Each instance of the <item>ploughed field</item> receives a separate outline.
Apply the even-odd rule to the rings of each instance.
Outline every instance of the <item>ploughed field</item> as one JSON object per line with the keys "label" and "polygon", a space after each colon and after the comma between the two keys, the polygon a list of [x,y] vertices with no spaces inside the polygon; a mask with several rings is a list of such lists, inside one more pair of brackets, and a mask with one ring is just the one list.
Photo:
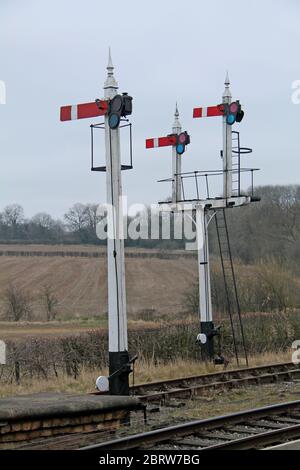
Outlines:
{"label": "ploughed field", "polygon": [[[81,328],[91,327],[91,319],[97,317],[99,326],[99,317],[105,320],[107,308],[107,265],[104,247],[85,246],[1,245],[0,246],[0,319],[4,322],[7,309],[5,292],[9,285],[15,285],[29,297],[31,308],[31,319],[35,321],[44,321],[46,316],[43,305],[42,290],[45,285],[49,285],[58,301],[56,320],[86,320],[86,325]],[[184,252],[169,252],[165,255],[159,252],[139,249],[127,249],[128,256],[126,260],[126,281],[129,318],[133,319],[150,309],[154,314],[175,314],[182,311],[183,297],[190,289],[197,276],[197,269],[196,258]],[[31,256],[27,254],[37,252],[42,256]],[[56,328],[53,324],[47,328]],[[66,252],[66,257],[60,254]],[[8,252],[14,252],[13,256]],[[97,252],[100,256],[96,257]]]}

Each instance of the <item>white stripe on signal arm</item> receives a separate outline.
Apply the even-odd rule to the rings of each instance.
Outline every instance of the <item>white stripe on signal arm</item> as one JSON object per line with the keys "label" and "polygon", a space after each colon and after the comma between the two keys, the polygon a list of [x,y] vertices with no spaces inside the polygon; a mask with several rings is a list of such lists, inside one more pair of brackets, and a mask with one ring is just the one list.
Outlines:
{"label": "white stripe on signal arm", "polygon": [[208,108],[207,107],[203,107],[202,110],[202,118],[207,117],[208,113]]}
{"label": "white stripe on signal arm", "polygon": [[77,105],[72,105],[71,108],[71,120],[76,120],[78,115],[77,110]]}
{"label": "white stripe on signal arm", "polygon": [[153,139],[154,143],[154,147],[159,147],[159,139],[157,138],[155,138]]}

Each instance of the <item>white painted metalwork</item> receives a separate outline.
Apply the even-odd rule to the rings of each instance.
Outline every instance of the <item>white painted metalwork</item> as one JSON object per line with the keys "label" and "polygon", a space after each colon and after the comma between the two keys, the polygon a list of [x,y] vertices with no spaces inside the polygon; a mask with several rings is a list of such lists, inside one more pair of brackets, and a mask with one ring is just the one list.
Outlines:
{"label": "white painted metalwork", "polygon": [[[226,123],[226,114],[223,117],[223,169],[224,173],[223,178],[223,195],[224,199],[232,198],[232,127]],[[225,89],[223,95],[223,104],[231,104],[232,97],[230,89],[230,82],[228,72],[225,79]]]}
{"label": "white painted metalwork", "polygon": [[[126,302],[125,279],[124,240],[122,236],[123,232],[123,210],[121,201],[122,189],[121,174],[120,141],[119,128],[115,129],[110,129],[108,121],[108,115],[105,115],[105,135],[106,161],[107,203],[113,207],[113,216],[108,218],[108,225],[111,224],[111,227],[108,226],[108,233],[113,234],[113,237],[108,237],[107,244],[108,284],[108,307],[109,329],[109,352],[114,352],[127,351],[128,347],[127,330],[127,319]],[[110,50],[107,69],[108,73],[104,86],[105,94],[105,99],[112,99],[117,93],[118,86],[113,73],[114,68],[112,62]]]}
{"label": "white painted metalwork", "polygon": [[207,214],[204,205],[198,205],[196,209],[197,246],[198,254],[199,287],[199,313],[201,322],[212,322],[212,310],[211,295],[210,272],[209,258],[208,241],[208,233],[207,235],[208,225]]}
{"label": "white painted metalwork", "polygon": [[[172,202],[175,203],[181,199],[181,181],[180,177],[182,156],[178,154],[176,150],[175,144],[172,148],[172,173],[173,177],[172,188]],[[179,119],[179,115],[177,103],[176,104],[172,133],[178,135],[181,133],[182,129]]]}

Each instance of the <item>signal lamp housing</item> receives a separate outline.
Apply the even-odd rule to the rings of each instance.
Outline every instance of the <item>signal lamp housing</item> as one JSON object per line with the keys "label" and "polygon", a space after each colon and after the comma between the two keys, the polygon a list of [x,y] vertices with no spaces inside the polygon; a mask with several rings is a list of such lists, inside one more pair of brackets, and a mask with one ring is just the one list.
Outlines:
{"label": "signal lamp housing", "polygon": [[177,136],[176,143],[176,150],[177,154],[181,155],[185,152],[186,146],[186,145],[190,144],[190,137],[189,135],[186,131],[181,133]]}
{"label": "signal lamp housing", "polygon": [[240,103],[238,100],[235,102],[230,103],[232,104],[225,104],[224,107],[224,115],[226,116],[226,120],[227,124],[232,126],[235,122],[236,122],[240,123],[242,120],[244,116],[244,112],[241,107]]}
{"label": "signal lamp housing", "polygon": [[109,105],[108,111],[109,125],[112,130],[118,128],[122,117],[126,117],[128,115],[132,114],[132,100],[133,98],[126,93],[121,94],[123,95],[116,95],[110,100]]}

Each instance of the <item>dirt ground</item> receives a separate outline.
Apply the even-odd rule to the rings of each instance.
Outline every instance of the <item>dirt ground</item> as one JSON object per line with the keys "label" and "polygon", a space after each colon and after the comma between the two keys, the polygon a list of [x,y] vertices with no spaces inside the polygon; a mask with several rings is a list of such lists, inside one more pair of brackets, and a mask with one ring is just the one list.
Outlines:
{"label": "dirt ground", "polygon": [[[107,309],[107,266],[105,257],[101,258],[42,257],[0,256],[0,314],[4,320],[5,313],[4,292],[9,284],[15,284],[29,293],[32,300],[33,319],[42,321],[45,317],[41,300],[41,290],[43,285],[47,284],[51,286],[59,302],[58,315],[59,319],[103,317]],[[185,293],[189,291],[197,275],[196,259],[179,258],[175,259],[143,258],[126,258],[126,282],[128,309],[129,315],[134,315],[145,310],[152,309],[163,314],[177,313],[182,310],[183,297]],[[0,250],[53,251],[95,251],[104,249],[99,247],[71,246],[64,247],[58,246],[28,246],[0,245]]]}

